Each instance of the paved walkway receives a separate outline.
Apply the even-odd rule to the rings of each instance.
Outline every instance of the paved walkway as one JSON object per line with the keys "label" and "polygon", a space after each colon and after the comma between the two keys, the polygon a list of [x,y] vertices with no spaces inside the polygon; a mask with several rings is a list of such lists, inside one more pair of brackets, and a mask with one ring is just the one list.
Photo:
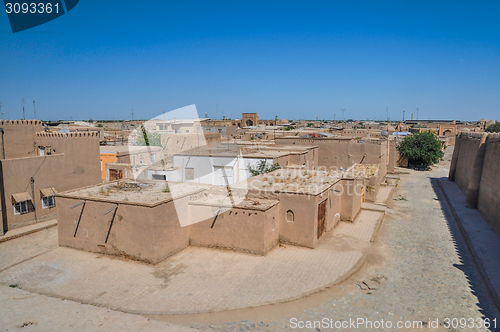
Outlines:
{"label": "paved walkway", "polygon": [[499,280],[500,272],[500,238],[496,233],[488,224],[476,209],[470,209],[465,207],[465,196],[459,188],[457,184],[446,179],[439,179],[439,184],[444,193],[449,204],[451,205],[454,216],[457,220],[464,236],[474,257],[491,292],[498,308],[500,308],[500,284]]}
{"label": "paved walkway", "polygon": [[58,243],[57,228],[54,227],[32,234],[26,236],[13,239],[0,244],[0,272],[9,267],[15,265],[52,250],[58,247]]}
{"label": "paved walkway", "polygon": [[353,222],[340,222],[334,230],[334,234],[344,236],[348,236],[360,239],[368,242],[373,241],[382,222],[384,216],[384,212],[375,211],[371,210],[361,210]]}
{"label": "paved walkway", "polygon": [[160,321],[148,319],[141,316],[133,315],[65,300],[35,294],[19,289],[0,286],[0,331],[47,332],[89,331],[116,332],[136,331],[147,332],[158,332],[162,331],[177,332],[195,331],[193,329]]}
{"label": "paved walkway", "polygon": [[5,234],[0,236],[0,243],[11,240],[17,238],[40,231],[53,227],[57,226],[57,219],[41,222],[31,225],[10,230]]}
{"label": "paved walkway", "polygon": [[329,242],[335,242],[336,238],[328,237],[316,250],[292,246],[280,246],[264,257],[205,248],[189,247],[176,255],[154,266],[61,247],[7,269],[0,273],[0,285],[17,285],[23,289],[38,293],[121,310],[127,312],[147,314],[172,314],[206,312],[258,306],[272,303],[288,301],[305,296],[342,281],[357,271],[364,261],[362,252],[333,249]]}
{"label": "paved walkway", "polygon": [[390,199],[391,195],[392,192],[395,187],[393,186],[381,186],[379,189],[379,191],[376,198],[376,203],[381,204],[387,204],[388,200]]}

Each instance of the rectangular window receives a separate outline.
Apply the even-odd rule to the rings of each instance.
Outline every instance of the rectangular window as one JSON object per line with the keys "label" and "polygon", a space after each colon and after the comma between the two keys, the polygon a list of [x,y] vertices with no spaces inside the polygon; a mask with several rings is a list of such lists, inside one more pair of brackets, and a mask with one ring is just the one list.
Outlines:
{"label": "rectangular window", "polygon": [[51,208],[55,206],[55,201],[54,196],[44,196],[46,197],[42,197],[42,208],[44,209]]}
{"label": "rectangular window", "polygon": [[151,154],[150,156],[151,160],[151,164],[154,164],[155,162],[155,154]]}
{"label": "rectangular window", "polygon": [[28,201],[20,201],[22,202],[15,203],[14,206],[14,215],[18,215],[28,213]]}

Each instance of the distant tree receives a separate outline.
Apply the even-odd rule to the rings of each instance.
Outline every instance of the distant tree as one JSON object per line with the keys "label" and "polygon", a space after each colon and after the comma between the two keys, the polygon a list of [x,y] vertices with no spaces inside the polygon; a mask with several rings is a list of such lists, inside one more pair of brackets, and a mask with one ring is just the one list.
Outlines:
{"label": "distant tree", "polygon": [[312,127],[313,125],[313,123],[309,123],[308,122],[307,127]]}
{"label": "distant tree", "polygon": [[444,153],[442,150],[443,145],[436,135],[430,131],[418,133],[406,136],[404,140],[397,146],[397,149],[403,158],[408,158],[409,164],[426,165],[430,165],[443,160]]}
{"label": "distant tree", "polygon": [[485,132],[500,133],[500,122],[497,121],[495,124],[492,124],[488,126],[485,130]]}
{"label": "distant tree", "polygon": [[286,131],[288,131],[294,129],[296,128],[293,126],[288,126],[283,129]]}
{"label": "distant tree", "polygon": [[252,176],[256,176],[262,174],[268,173],[274,171],[278,169],[281,169],[281,166],[277,163],[276,163],[272,165],[267,165],[266,161],[261,159],[255,169],[250,166],[248,166],[249,171],[251,172]]}
{"label": "distant tree", "polygon": [[144,126],[141,126],[138,130],[138,136],[135,142],[137,146],[161,146],[161,136],[159,133],[151,132],[147,131]]}

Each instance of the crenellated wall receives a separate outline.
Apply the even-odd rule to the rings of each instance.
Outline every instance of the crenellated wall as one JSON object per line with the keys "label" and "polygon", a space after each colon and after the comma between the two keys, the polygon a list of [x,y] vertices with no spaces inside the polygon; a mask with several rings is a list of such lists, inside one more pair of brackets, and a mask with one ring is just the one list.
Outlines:
{"label": "crenellated wall", "polygon": [[[2,211],[2,225],[0,233],[35,222],[35,211],[38,221],[51,216],[55,218],[55,208],[43,208],[40,190],[53,188],[57,191],[64,191],[101,183],[101,175],[99,141],[99,134],[94,132],[60,133],[45,132],[40,120],[17,120],[15,121],[0,121],[0,126],[4,131],[5,159],[0,160],[0,188]],[[13,206],[14,196],[26,192],[29,196],[29,213],[15,214]],[[33,189],[31,182],[33,178]]]}
{"label": "crenellated wall", "polygon": [[[43,123],[39,120],[0,120],[0,126],[3,130],[3,145],[5,148],[5,159],[25,157],[33,156],[37,155],[36,144],[35,145],[36,137],[36,133],[43,130]],[[0,154],[0,158],[4,158],[2,154]]]}

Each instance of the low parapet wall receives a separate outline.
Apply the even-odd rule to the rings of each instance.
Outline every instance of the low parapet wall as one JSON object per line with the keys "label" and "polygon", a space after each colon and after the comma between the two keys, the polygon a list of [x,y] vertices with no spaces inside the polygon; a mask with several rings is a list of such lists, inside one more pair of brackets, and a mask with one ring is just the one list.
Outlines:
{"label": "low parapet wall", "polygon": [[456,136],[456,142],[449,174],[449,179],[456,182],[459,187],[466,195],[466,205],[472,208],[477,208],[485,219],[498,234],[500,234],[500,196],[497,191],[500,187],[500,134],[494,133],[470,133],[462,132]]}

